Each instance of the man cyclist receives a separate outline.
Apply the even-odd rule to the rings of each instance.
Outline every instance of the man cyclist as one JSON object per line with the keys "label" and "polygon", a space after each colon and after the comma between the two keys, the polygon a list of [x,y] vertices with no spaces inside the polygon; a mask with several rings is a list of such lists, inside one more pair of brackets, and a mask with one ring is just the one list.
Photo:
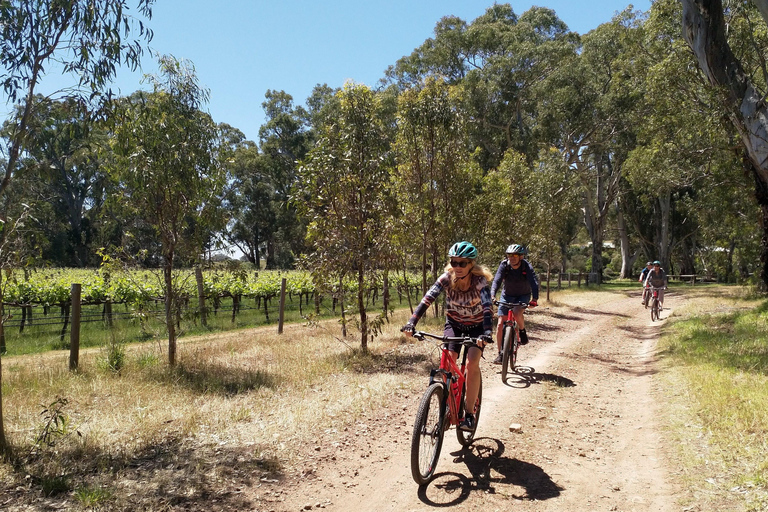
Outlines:
{"label": "man cyclist", "polygon": [[648,261],[645,268],[641,272],[639,277],[638,282],[641,282],[643,287],[642,304],[647,306],[649,292],[648,294],[648,288],[646,282],[645,282],[648,274],[652,269],[653,265],[653,261]]}
{"label": "man cyclist", "polygon": [[645,282],[648,287],[659,288],[658,293],[659,305],[663,310],[664,292],[668,285],[668,278],[665,271],[661,267],[661,262],[657,260],[653,262],[653,268],[648,274]]}
{"label": "man cyclist", "polygon": [[[501,301],[512,303],[528,303],[530,307],[536,307],[539,294],[539,285],[538,278],[532,266],[524,257],[527,251],[521,244],[512,244],[506,248],[506,257],[499,265],[491,286],[491,297],[495,298],[497,291],[501,285]],[[496,338],[499,354],[493,362],[498,365],[502,363],[503,324],[509,310],[508,306],[500,305],[498,312],[498,320]],[[528,343],[528,339],[524,321],[524,308],[519,306],[513,308],[513,314],[518,325],[520,344],[524,345]]]}

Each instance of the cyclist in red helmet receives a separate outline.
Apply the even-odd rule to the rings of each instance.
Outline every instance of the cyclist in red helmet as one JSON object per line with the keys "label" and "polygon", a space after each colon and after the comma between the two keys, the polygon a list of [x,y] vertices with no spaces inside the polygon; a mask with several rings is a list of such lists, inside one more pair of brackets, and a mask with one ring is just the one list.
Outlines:
{"label": "cyclist in red helmet", "polygon": [[[446,320],[443,335],[452,337],[465,335],[482,338],[477,347],[470,347],[467,356],[467,369],[465,403],[466,415],[458,427],[464,430],[473,430],[475,424],[474,407],[479,391],[481,380],[480,360],[484,346],[492,341],[492,304],[488,284],[493,276],[487,268],[476,263],[478,253],[474,245],[468,242],[458,242],[449,249],[450,260],[443,273],[424,296],[409,321],[401,330],[410,336],[419,320],[443,290],[446,294],[445,304]],[[455,362],[458,358],[460,347],[455,344],[449,344],[449,350]]]}
{"label": "cyclist in red helmet", "polygon": [[[494,277],[491,288],[491,297],[495,298],[497,290],[501,289],[501,294],[503,302],[518,303],[528,303],[530,307],[536,307],[539,294],[539,285],[538,278],[532,266],[524,257],[527,253],[526,248],[519,244],[513,244],[507,247],[505,259],[501,261]],[[507,306],[501,305],[498,312],[498,320],[496,337],[499,354],[493,362],[498,365],[502,363],[503,324],[508,311]],[[524,307],[514,307],[513,313],[518,326],[521,346],[529,343],[524,321]]]}

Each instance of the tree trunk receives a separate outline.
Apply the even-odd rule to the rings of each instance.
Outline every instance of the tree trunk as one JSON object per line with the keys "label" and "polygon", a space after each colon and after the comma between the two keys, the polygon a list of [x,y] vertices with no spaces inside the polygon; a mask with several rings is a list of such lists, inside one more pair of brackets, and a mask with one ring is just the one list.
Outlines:
{"label": "tree trunk", "polygon": [[[768,284],[768,105],[756,89],[739,61],[735,56],[727,42],[722,0],[681,0],[683,7],[683,35],[697,58],[700,67],[710,83],[723,91],[723,102],[728,110],[731,121],[739,133],[747,155],[745,166],[754,177],[756,185],[755,197],[762,210],[760,224],[763,231],[761,253],[762,273],[761,278],[764,284]],[[754,0],[765,20],[768,16],[768,6],[764,0]]]}
{"label": "tree trunk", "polygon": [[368,352],[368,333],[367,314],[365,302],[365,285],[363,265],[362,264],[358,270],[358,302],[361,336],[361,348],[363,352]]}
{"label": "tree trunk", "polygon": [[630,277],[631,273],[631,269],[634,262],[634,257],[632,257],[626,223],[623,214],[620,199],[617,199],[615,204],[616,206],[618,231],[620,243],[620,250],[622,262],[621,265],[620,278],[623,279]]}
{"label": "tree trunk", "polygon": [[10,446],[6,440],[4,428],[4,419],[2,405],[2,356],[5,352],[4,316],[3,304],[3,292],[4,288],[2,282],[2,269],[0,269],[0,342],[2,345],[2,351],[0,351],[0,456],[6,459],[10,456]]}
{"label": "tree trunk", "polygon": [[668,191],[661,193],[658,199],[660,210],[658,231],[658,255],[657,259],[661,261],[663,267],[667,272],[671,272],[671,261],[670,248],[671,250],[670,233],[671,205],[671,193]]}
{"label": "tree trunk", "polygon": [[343,274],[339,279],[339,296],[341,311],[342,334],[343,338],[347,336],[347,328],[346,315],[344,301],[344,297]]}
{"label": "tree trunk", "polygon": [[169,365],[173,367],[176,363],[176,332],[174,310],[174,294],[172,278],[172,261],[173,257],[172,254],[166,257],[164,268],[165,302],[165,309],[166,325],[168,333],[169,351],[168,355],[169,359]]}
{"label": "tree trunk", "polygon": [[383,277],[383,301],[383,305],[382,307],[387,323],[389,323],[389,313],[390,295],[389,284],[388,271],[389,270],[385,269]]}

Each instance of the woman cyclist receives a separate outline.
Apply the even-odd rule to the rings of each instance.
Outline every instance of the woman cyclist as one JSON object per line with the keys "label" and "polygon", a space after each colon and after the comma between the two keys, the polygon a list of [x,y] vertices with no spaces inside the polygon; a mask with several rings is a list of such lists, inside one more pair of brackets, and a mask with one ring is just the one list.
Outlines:
{"label": "woman cyclist", "polygon": [[[478,395],[481,382],[480,360],[484,346],[491,342],[492,316],[492,304],[488,284],[492,276],[488,269],[475,263],[479,251],[469,242],[463,241],[453,244],[448,253],[450,260],[443,273],[424,296],[409,321],[401,330],[410,337],[420,319],[443,290],[446,294],[445,306],[446,316],[444,335],[450,337],[467,336],[480,338],[478,345],[468,348],[465,404],[466,415],[459,425],[462,430],[473,430],[475,426],[474,405]],[[449,344],[448,348],[452,358],[456,362],[461,346],[457,344]]]}
{"label": "woman cyclist", "polygon": [[[539,287],[538,278],[532,266],[524,257],[527,251],[521,244],[513,244],[507,247],[505,259],[500,263],[493,280],[491,288],[491,295],[493,299],[501,286],[501,295],[502,301],[512,303],[528,303],[530,307],[536,307],[539,294]],[[503,324],[506,318],[509,308],[500,304],[498,312],[498,320],[496,337],[499,354],[493,362],[498,365],[502,363]],[[518,328],[521,346],[527,344],[528,339],[524,321],[524,307],[514,307],[513,312]]]}

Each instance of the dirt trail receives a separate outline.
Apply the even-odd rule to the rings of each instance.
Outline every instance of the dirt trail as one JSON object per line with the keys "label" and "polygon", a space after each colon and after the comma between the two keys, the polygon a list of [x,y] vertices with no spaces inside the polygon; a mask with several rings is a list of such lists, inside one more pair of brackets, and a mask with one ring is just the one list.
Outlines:
{"label": "dirt trail", "polygon": [[[491,363],[491,356],[482,363],[484,380],[483,409],[475,442],[466,451],[460,448],[453,429],[448,430],[434,481],[420,489],[410,477],[409,452],[412,423],[422,390],[414,390],[405,407],[399,397],[381,421],[357,424],[344,441],[322,449],[331,453],[317,459],[317,468],[293,484],[267,482],[252,491],[256,510],[277,512],[321,509],[342,512],[387,511],[420,511],[448,507],[454,510],[583,511],[679,511],[675,498],[679,491],[671,484],[659,425],[654,377],[656,370],[655,349],[660,326],[682,298],[669,292],[660,322],[651,323],[649,312],[641,307],[639,295],[597,293],[592,304],[575,307],[564,305],[537,308],[529,318],[532,343],[521,348],[519,361],[530,373],[512,376],[506,385],[502,384],[498,366]],[[509,431],[511,422],[522,425],[521,431]]]}

